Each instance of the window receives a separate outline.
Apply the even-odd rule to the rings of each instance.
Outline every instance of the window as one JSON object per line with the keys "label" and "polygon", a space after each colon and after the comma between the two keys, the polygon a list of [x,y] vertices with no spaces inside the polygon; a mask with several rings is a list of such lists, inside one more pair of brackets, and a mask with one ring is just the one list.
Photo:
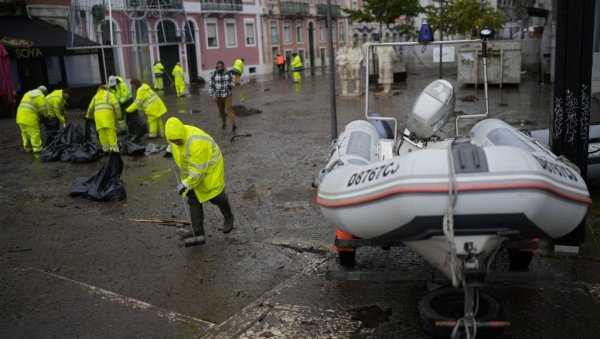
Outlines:
{"label": "window", "polygon": [[326,39],[326,22],[322,20],[323,21],[319,21],[319,35],[320,41],[325,41]]}
{"label": "window", "polygon": [[101,78],[99,68],[97,67],[98,63],[98,54],[87,54],[85,55],[80,55],[64,56],[65,68],[67,80],[70,86],[74,86],[93,85],[101,82]]}
{"label": "window", "polygon": [[345,26],[344,22],[339,21],[339,30],[338,28],[339,35],[339,42],[345,44],[346,42],[346,37]]}
{"label": "window", "polygon": [[209,48],[213,48],[218,47],[217,28],[216,22],[207,22],[206,25],[206,31],[207,45]]}
{"label": "window", "polygon": [[249,46],[256,46],[255,37],[254,22],[252,21],[246,21],[245,24],[245,33],[246,45]]}
{"label": "window", "polygon": [[296,21],[296,28],[297,42],[304,42],[304,36],[303,31],[304,33],[303,26],[303,21]]}
{"label": "window", "polygon": [[356,10],[358,9],[358,5],[356,0],[352,0],[351,8],[352,10]]}
{"label": "window", "polygon": [[270,32],[271,44],[279,44],[278,28],[278,24],[277,21],[270,21]]}
{"label": "window", "polygon": [[291,22],[288,20],[284,21],[283,22],[284,40],[285,43],[291,43],[292,39],[291,35]]}
{"label": "window", "polygon": [[225,22],[226,38],[226,47],[230,48],[235,47],[237,47],[237,42],[236,25],[235,21],[228,20]]}

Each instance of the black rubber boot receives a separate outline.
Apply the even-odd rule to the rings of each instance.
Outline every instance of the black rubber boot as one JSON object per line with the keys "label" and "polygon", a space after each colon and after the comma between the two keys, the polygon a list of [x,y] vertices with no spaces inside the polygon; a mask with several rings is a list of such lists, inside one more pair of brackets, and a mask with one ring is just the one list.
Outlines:
{"label": "black rubber boot", "polygon": [[218,205],[219,208],[225,219],[223,226],[223,233],[226,234],[230,233],[233,229],[234,219],[234,217],[231,211],[230,205],[229,205],[228,201],[226,201]]}
{"label": "black rubber boot", "polygon": [[[187,230],[183,232],[182,237],[183,239],[191,237],[195,235],[197,237],[206,235],[205,234],[203,223],[204,216],[203,211],[203,206],[196,200],[195,204],[193,201],[189,204],[191,221],[191,226],[193,229],[193,234],[191,230]],[[194,193],[190,191],[192,194]]]}

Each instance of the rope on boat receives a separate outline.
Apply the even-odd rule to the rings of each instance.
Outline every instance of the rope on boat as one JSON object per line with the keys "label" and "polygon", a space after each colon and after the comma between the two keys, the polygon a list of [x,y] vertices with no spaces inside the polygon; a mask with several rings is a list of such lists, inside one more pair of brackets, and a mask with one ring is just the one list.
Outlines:
{"label": "rope on boat", "polygon": [[459,272],[458,261],[456,245],[454,239],[454,209],[457,199],[456,176],[452,151],[454,140],[448,149],[448,159],[449,179],[448,183],[449,187],[448,191],[449,195],[449,202],[447,211],[443,218],[443,230],[444,234],[449,241],[451,258],[450,265],[452,276],[452,282],[454,287],[457,287],[461,284]]}

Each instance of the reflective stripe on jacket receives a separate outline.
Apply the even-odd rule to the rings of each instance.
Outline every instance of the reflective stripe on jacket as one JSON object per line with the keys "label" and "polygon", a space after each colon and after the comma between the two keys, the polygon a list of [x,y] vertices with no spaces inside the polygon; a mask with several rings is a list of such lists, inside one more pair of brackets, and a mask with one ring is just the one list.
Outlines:
{"label": "reflective stripe on jacket", "polygon": [[[200,202],[205,202],[213,198],[222,192],[225,186],[224,168],[224,164],[221,152],[215,141],[204,131],[196,127],[188,125],[184,125],[179,119],[171,118],[166,123],[167,139],[181,138],[185,143],[181,146],[171,143],[173,158],[182,171],[181,177],[192,187],[197,197]],[[173,134],[179,135],[175,138]]]}
{"label": "reflective stripe on jacket", "polygon": [[96,129],[98,130],[104,128],[116,129],[116,121],[121,119],[121,109],[118,101],[113,93],[105,89],[99,89],[98,91],[90,103],[86,116],[89,119],[93,117],[96,124]]}
{"label": "reflective stripe on jacket", "polygon": [[39,120],[40,116],[47,116],[47,107],[44,93],[40,89],[35,89],[25,93],[18,107],[16,118],[16,123],[34,127],[39,129]]}
{"label": "reflective stripe on jacket", "polygon": [[47,115],[51,118],[57,118],[61,123],[65,123],[65,119],[62,112],[63,112],[66,103],[66,99],[63,98],[63,90],[56,90],[49,94],[46,98],[47,109],[48,111]]}
{"label": "reflective stripe on jacket", "polygon": [[136,100],[125,110],[128,112],[132,112],[136,110],[143,110],[146,115],[156,118],[160,117],[166,113],[167,109],[164,103],[156,93],[147,85],[147,84],[143,84],[137,89],[136,96]]}

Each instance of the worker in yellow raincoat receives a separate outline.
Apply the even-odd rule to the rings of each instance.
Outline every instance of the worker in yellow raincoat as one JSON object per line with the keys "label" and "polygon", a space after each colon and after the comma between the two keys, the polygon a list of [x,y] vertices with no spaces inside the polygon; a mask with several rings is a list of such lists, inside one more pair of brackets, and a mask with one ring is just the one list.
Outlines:
{"label": "worker in yellow raincoat", "polygon": [[[210,135],[195,126],[185,125],[177,118],[171,116],[166,123],[166,137],[170,144],[174,161],[181,170],[181,182],[178,187],[178,193],[187,197],[190,210],[193,232],[197,238],[200,237],[204,243],[204,233],[203,221],[204,217],[202,204],[209,201],[219,208],[225,219],[222,231],[227,234],[233,230],[234,217],[231,210],[225,190],[224,161],[219,147]],[[189,231],[183,234],[184,238],[191,237],[193,233]]]}
{"label": "worker in yellow raincoat", "polygon": [[40,153],[42,149],[42,144],[39,123],[41,117],[45,117],[47,114],[47,107],[45,97],[47,90],[45,86],[39,86],[37,89],[31,90],[25,93],[17,109],[16,121],[21,131],[23,146],[26,152]]}
{"label": "worker in yellow raincoat", "polygon": [[66,103],[69,98],[71,93],[70,89],[66,88],[61,90],[54,90],[53,92],[46,96],[46,101],[48,112],[48,116],[53,119],[57,119],[64,129],[66,123],[64,115],[64,110]]}
{"label": "worker in yellow raincoat", "polygon": [[156,81],[155,86],[155,90],[162,90],[163,88],[163,83],[164,67],[160,61],[161,60],[157,60],[154,64],[153,70],[155,77]]}
{"label": "worker in yellow raincoat", "polygon": [[235,82],[235,85],[238,86],[240,85],[240,80],[244,70],[244,65],[245,61],[243,58],[239,58],[234,61],[234,63],[232,69],[230,70],[231,74],[233,74]]}
{"label": "worker in yellow raincoat", "polygon": [[106,85],[99,86],[95,96],[94,96],[89,105],[85,119],[94,119],[100,142],[103,152],[119,152],[119,148],[117,138],[117,123],[121,126],[125,125],[125,121],[122,118],[122,112],[118,101],[115,95],[111,92]]}
{"label": "worker in yellow raincoat", "polygon": [[57,135],[61,124],[64,129],[66,126],[64,115],[64,109],[66,105],[66,101],[69,99],[71,91],[67,88],[60,90],[54,90],[53,92],[46,96],[47,114],[47,118],[44,122],[47,138],[47,144]]}
{"label": "worker in yellow raincoat", "polygon": [[297,83],[301,83],[301,72],[303,69],[303,64],[300,56],[296,53],[292,53],[292,58],[291,65],[293,72],[293,81]]}
{"label": "worker in yellow raincoat", "polygon": [[164,131],[164,126],[161,117],[167,113],[167,109],[164,103],[156,93],[146,84],[137,79],[132,79],[131,83],[133,87],[137,88],[135,101],[126,110],[128,113],[137,110],[143,110],[147,118],[149,132],[148,137],[150,138],[154,138],[158,136],[163,137],[165,136]]}
{"label": "worker in yellow raincoat", "polygon": [[133,101],[131,92],[128,85],[122,77],[118,76],[111,75],[108,79],[108,84],[111,91],[116,97],[122,109],[124,109],[130,105]]}
{"label": "worker in yellow raincoat", "polygon": [[184,72],[180,65],[180,63],[177,63],[174,67],[172,71],[172,75],[174,79],[174,83],[177,97],[181,97],[184,96],[185,92],[185,85]]}

